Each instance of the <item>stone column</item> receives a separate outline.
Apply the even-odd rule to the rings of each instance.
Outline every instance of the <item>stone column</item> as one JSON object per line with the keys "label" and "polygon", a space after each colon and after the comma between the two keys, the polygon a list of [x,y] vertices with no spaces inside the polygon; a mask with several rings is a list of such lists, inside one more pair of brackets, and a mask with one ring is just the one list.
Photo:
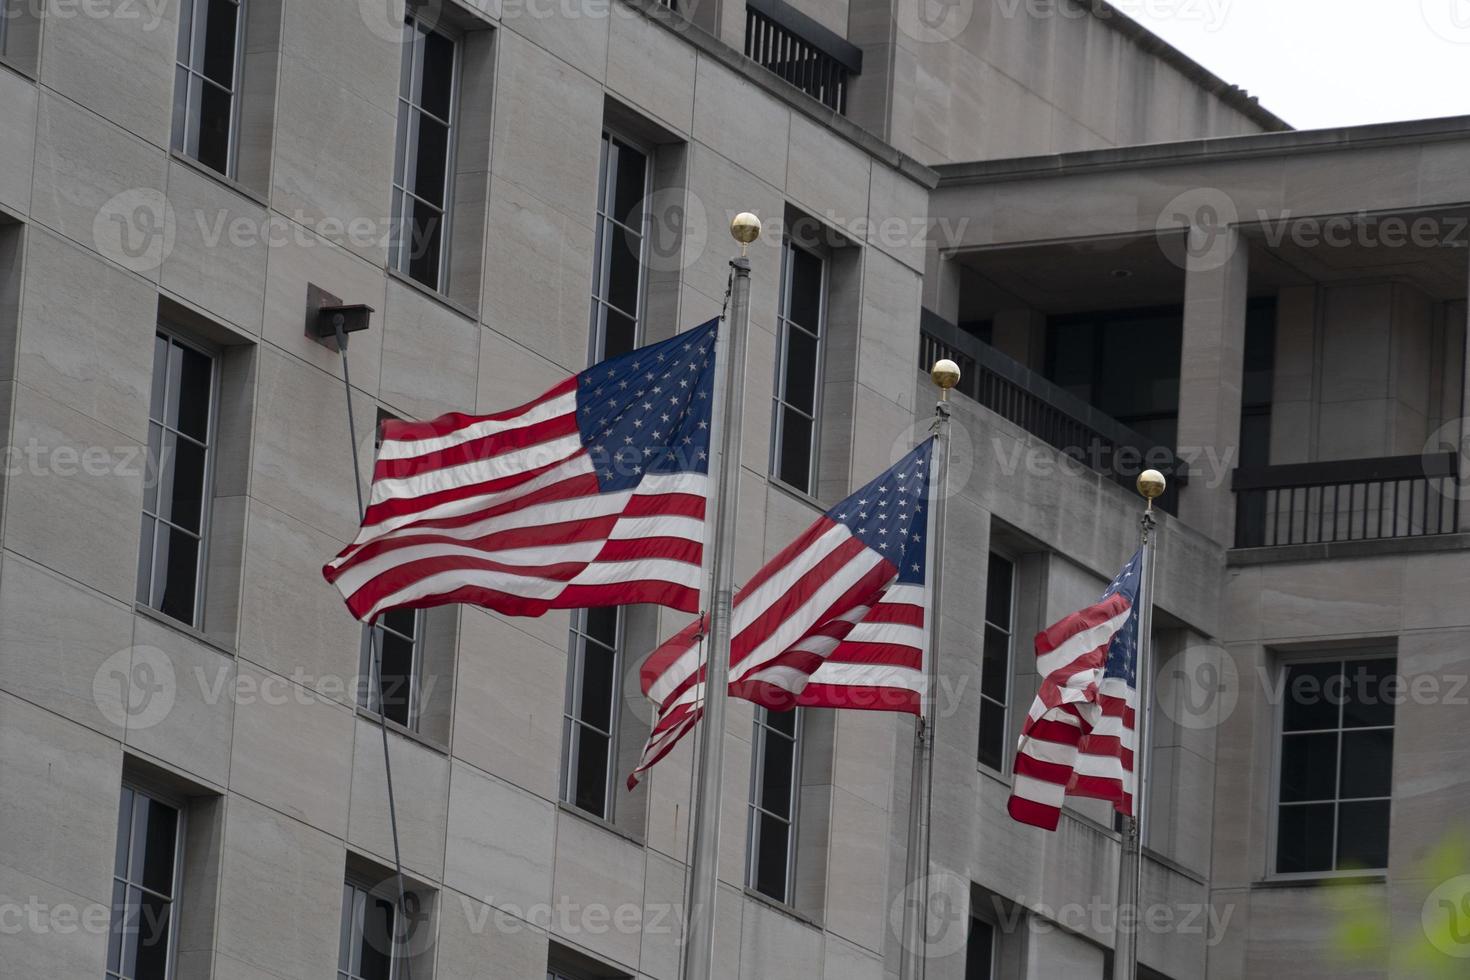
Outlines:
{"label": "stone column", "polygon": [[1237,228],[1212,231],[1209,241],[1197,230],[1192,232],[1186,267],[1177,448],[1191,462],[1189,483],[1181,492],[1179,517],[1224,546],[1232,546],[1235,506],[1229,479],[1238,459],[1249,249]]}

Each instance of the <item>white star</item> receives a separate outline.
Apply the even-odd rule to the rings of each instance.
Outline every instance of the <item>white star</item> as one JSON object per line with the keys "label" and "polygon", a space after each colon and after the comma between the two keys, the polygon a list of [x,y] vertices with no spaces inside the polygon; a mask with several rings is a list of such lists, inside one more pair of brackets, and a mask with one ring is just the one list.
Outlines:
{"label": "white star", "polygon": [[698,424],[699,429],[708,429],[708,422],[705,420],[701,420]]}
{"label": "white star", "polygon": [[634,424],[636,428],[641,428],[642,424],[643,424],[642,420],[634,420]]}

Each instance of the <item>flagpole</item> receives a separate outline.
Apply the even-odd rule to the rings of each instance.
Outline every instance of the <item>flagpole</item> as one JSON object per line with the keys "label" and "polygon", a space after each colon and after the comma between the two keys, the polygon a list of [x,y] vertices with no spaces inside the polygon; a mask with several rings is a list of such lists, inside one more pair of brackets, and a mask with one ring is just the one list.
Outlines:
{"label": "flagpole", "polygon": [[[1119,890],[1116,921],[1114,977],[1118,980],[1134,980],[1138,970],[1139,906],[1143,868],[1142,843],[1143,814],[1148,792],[1148,759],[1151,736],[1152,667],[1151,663],[1155,543],[1153,539],[1157,523],[1152,503],[1166,488],[1165,478],[1156,470],[1145,470],[1137,480],[1138,491],[1148,501],[1140,522],[1142,580],[1139,592],[1140,609],[1138,651],[1135,676],[1137,702],[1135,723],[1133,816],[1127,818],[1119,869]],[[1123,922],[1126,909],[1129,917],[1128,923]]]}
{"label": "flagpole", "polygon": [[912,760],[903,929],[901,971],[902,980],[923,980],[926,967],[930,833],[938,680],[945,512],[950,446],[950,406],[947,393],[961,380],[959,366],[951,360],[941,359],[934,364],[930,375],[939,392],[932,429],[936,438],[930,482],[931,502],[931,522],[929,568],[930,586],[924,696],[921,701],[921,715],[916,719]]}
{"label": "flagpole", "polygon": [[710,597],[710,629],[706,652],[703,714],[697,791],[693,811],[690,905],[684,952],[684,980],[707,980],[711,978],[717,890],[724,737],[730,654],[735,542],[740,464],[741,431],[751,268],[746,249],[760,235],[761,225],[757,216],[744,211],[731,222],[731,234],[741,245],[741,254],[731,260],[732,275],[729,315],[717,338],[717,363],[721,363],[714,408],[720,429],[717,492],[714,496],[716,517],[711,566],[713,570]]}

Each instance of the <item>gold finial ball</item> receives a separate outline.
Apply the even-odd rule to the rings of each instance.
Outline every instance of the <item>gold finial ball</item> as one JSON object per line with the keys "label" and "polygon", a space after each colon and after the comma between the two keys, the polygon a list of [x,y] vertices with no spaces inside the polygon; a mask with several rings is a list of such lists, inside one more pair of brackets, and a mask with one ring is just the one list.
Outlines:
{"label": "gold finial ball", "polygon": [[1167,485],[1166,480],[1162,473],[1157,470],[1149,469],[1140,474],[1137,480],[1137,488],[1140,494],[1150,500],[1156,499],[1164,493]]}
{"label": "gold finial ball", "polygon": [[931,370],[931,377],[935,385],[946,391],[955,387],[961,379],[961,372],[957,363],[949,359],[942,359],[935,362]]}
{"label": "gold finial ball", "polygon": [[741,212],[735,216],[731,223],[731,236],[742,245],[749,245],[759,237],[762,227],[760,220],[755,214],[748,212]]}

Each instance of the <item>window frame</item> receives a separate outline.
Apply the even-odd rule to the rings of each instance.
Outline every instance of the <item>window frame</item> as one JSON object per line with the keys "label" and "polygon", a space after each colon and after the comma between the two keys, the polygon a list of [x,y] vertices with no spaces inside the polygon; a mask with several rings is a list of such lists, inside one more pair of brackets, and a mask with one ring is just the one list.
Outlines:
{"label": "window frame", "polygon": [[[448,295],[456,160],[460,132],[461,89],[464,54],[464,37],[461,33],[448,28],[441,22],[430,22],[420,17],[421,3],[409,0],[405,10],[403,43],[418,51],[418,37],[409,38],[423,25],[425,33],[439,34],[454,47],[450,78],[450,102],[447,120],[440,120],[412,101],[412,83],[408,100],[403,97],[403,70],[400,62],[399,87],[395,95],[396,114],[395,127],[402,126],[402,144],[396,127],[395,132],[395,163],[390,185],[390,209],[394,211],[390,224],[398,226],[399,232],[388,246],[388,269],[440,295]],[[445,152],[444,195],[439,232],[439,260],[434,284],[424,283],[410,273],[414,246],[412,221],[406,217],[411,202],[421,201],[430,207],[440,207],[423,200],[405,185],[409,164],[409,137],[418,129],[402,122],[404,111],[426,115],[445,124],[448,130]],[[402,175],[397,169],[400,156],[404,167]],[[417,54],[409,54],[411,71]],[[399,207],[392,208],[394,197],[399,197]],[[408,241],[401,240],[406,233]]]}
{"label": "window frame", "polygon": [[[758,705],[755,709],[750,788],[747,799],[746,888],[771,901],[791,907],[795,891],[802,770],[802,739],[804,728],[804,712],[800,706],[789,709],[795,714],[791,739],[792,748],[792,771],[789,789],[790,797],[790,818],[783,818],[760,805],[758,795],[763,784],[767,741],[772,732],[784,740],[787,736],[769,724],[770,709]],[[786,823],[787,838],[784,897],[771,896],[757,888],[760,837],[760,815],[767,815]]]}
{"label": "window frame", "polygon": [[[802,245],[785,236],[782,242],[781,275],[778,293],[775,370],[772,400],[772,415],[768,472],[770,479],[781,486],[814,499],[817,486],[826,353],[827,349],[831,256],[823,251]],[[784,445],[784,409],[788,408],[807,416],[806,411],[786,401],[786,371],[788,352],[787,332],[793,327],[811,335],[804,326],[793,324],[790,318],[792,296],[791,289],[795,266],[790,253],[798,249],[820,262],[819,305],[812,406],[810,444],[808,449],[807,488],[803,489],[783,479],[779,474],[781,452]]]}
{"label": "window frame", "polygon": [[[987,607],[989,584],[989,563],[994,560],[1004,561],[1010,566],[1011,572],[1008,600],[1009,625],[1004,631],[1006,635],[1005,701],[998,704],[1002,713],[1000,763],[998,767],[990,766],[979,758],[979,739],[983,737],[984,730],[977,718],[977,768],[1004,778],[1009,777],[1014,763],[1013,755],[1005,751],[1010,739],[1011,712],[1015,685],[1015,662],[1020,562],[1005,550],[992,547],[987,554]],[[988,608],[982,611],[981,654],[982,679],[985,653],[985,631],[995,625],[988,619]],[[995,700],[984,693],[983,684],[976,689],[982,718],[986,703],[997,704]]]}
{"label": "window frame", "polygon": [[997,923],[990,918],[981,914],[973,906],[969,911],[969,930],[966,937],[966,947],[965,978],[969,980],[969,949],[976,924],[982,925],[990,931],[990,940],[989,961],[986,971],[986,980],[996,980],[1000,975],[1000,950],[1002,931]]}
{"label": "window frame", "polygon": [[[579,811],[611,824],[616,818],[618,735],[622,711],[624,650],[627,624],[625,607],[611,607],[615,613],[614,643],[610,651],[612,658],[612,684],[610,689],[609,732],[602,732],[578,716],[584,675],[585,645],[590,642],[606,650],[606,645],[589,634],[586,626],[589,609],[573,609],[569,626],[568,669],[562,722],[563,736],[559,801]],[[579,741],[575,736],[579,727],[586,727],[608,738],[606,768],[603,795],[604,813],[597,814],[580,807],[575,800],[579,755]]]}
{"label": "window frame", "polygon": [[[173,522],[149,513],[145,503],[139,515],[153,520],[153,538],[150,542],[148,596],[142,605],[192,629],[202,630],[215,480],[216,451],[219,434],[219,408],[222,371],[222,354],[217,348],[198,342],[161,316],[155,324],[155,339],[162,337],[171,345],[176,343],[208,358],[210,362],[209,403],[206,410],[206,426],[204,476],[201,492],[201,510],[192,614],[189,621],[180,620],[155,605],[154,588],[156,581],[157,539],[159,524],[177,527]],[[155,480],[162,490],[162,462],[151,457],[146,435],[143,449],[146,463],[145,478]],[[166,422],[152,419],[151,408],[154,378],[150,378],[148,425],[158,424],[166,434],[170,430]],[[166,414],[168,391],[166,386],[163,395]],[[167,361],[164,380],[167,385]],[[140,558],[143,545],[140,534]]]}
{"label": "window frame", "polygon": [[[654,149],[643,141],[632,138],[616,128],[604,125],[601,130],[597,198],[594,208],[594,257],[590,295],[589,328],[589,366],[606,359],[606,320],[601,314],[605,308],[633,318],[633,348],[640,346],[644,336],[647,307],[649,230],[647,226],[649,215],[646,204],[653,191]],[[617,173],[610,168],[610,148],[615,142],[643,155],[645,163],[641,204],[646,205],[639,217],[640,228],[634,229],[622,218],[609,214]],[[631,313],[615,306],[605,296],[611,268],[608,225],[620,232],[633,231],[639,237],[638,274],[635,299],[637,306]]]}
{"label": "window frame", "polygon": [[[1285,715],[1289,696],[1287,675],[1290,668],[1318,664],[1341,664],[1344,668],[1356,662],[1391,660],[1395,664],[1395,677],[1399,660],[1397,650],[1377,648],[1356,648],[1316,654],[1280,657],[1276,665],[1281,695],[1273,713],[1273,740],[1271,748],[1269,815],[1266,881],[1309,881],[1327,879],[1349,879],[1385,874],[1388,868],[1357,868],[1291,872],[1277,872],[1280,841],[1280,817],[1283,806],[1297,806],[1329,802],[1334,805],[1332,860],[1337,865],[1337,845],[1340,828],[1338,807],[1341,803],[1342,737],[1345,732],[1386,730],[1397,734],[1399,721],[1396,703],[1393,725],[1349,729],[1342,726],[1344,706],[1338,706],[1336,771],[1334,775],[1334,795],[1331,801],[1307,801],[1283,804],[1281,797],[1285,736]],[[1388,797],[1351,797],[1347,802],[1380,801],[1389,803],[1389,842],[1390,848],[1393,817],[1393,753],[1390,753],[1389,791]],[[1323,733],[1330,731],[1313,729],[1292,734]]]}
{"label": "window frame", "polygon": [[[363,875],[349,871],[342,878],[343,891],[354,888],[354,896],[360,892],[366,898],[375,898],[387,901],[392,913],[390,932],[391,948],[389,955],[389,980],[400,980],[401,966],[405,959],[402,953],[409,940],[405,938],[401,941],[398,935],[400,911],[398,907],[397,896],[383,892],[381,883],[375,885]],[[339,919],[339,954],[337,966],[334,971],[333,980],[359,980],[360,976],[343,967],[341,960],[342,929],[346,922],[346,907],[345,902]],[[362,935],[357,931],[360,925],[356,920],[354,900],[354,908],[352,942],[358,948],[364,940]]]}
{"label": "window frame", "polygon": [[[190,128],[198,129],[198,107],[192,104],[193,78],[197,76],[202,86],[220,86],[204,75],[202,67],[195,69],[197,33],[201,23],[197,15],[201,6],[207,11],[211,0],[181,0],[181,28],[183,3],[188,5],[190,34],[188,48],[189,65],[178,61],[179,40],[176,39],[174,111],[178,110],[180,96],[178,90],[178,70],[183,69],[185,80],[183,99],[184,125],[183,134],[171,133],[170,148],[211,170],[216,169],[189,151]],[[252,0],[227,0],[235,4],[236,16],[230,97],[229,127],[225,169],[221,173],[227,178],[236,179],[238,168],[243,70],[247,19],[246,6]]]}
{"label": "window frame", "polygon": [[[176,814],[173,866],[171,885],[168,946],[165,973],[166,980],[172,980],[176,976],[179,913],[182,905],[186,827],[188,808],[181,800],[126,778],[119,783],[121,788],[173,809]],[[114,886],[121,881],[124,886],[124,911],[127,906],[127,890],[133,887],[144,888],[140,883],[135,885],[132,881],[118,878],[115,861],[110,881]],[[129,815],[127,851],[129,870],[132,864],[133,815]],[[104,965],[104,980],[117,980],[124,975],[120,971],[116,974]],[[113,918],[117,913],[117,905],[111,905],[108,930],[109,942],[113,927]],[[114,841],[115,854],[118,841]],[[122,803],[120,790],[119,809]]]}
{"label": "window frame", "polygon": [[[366,700],[358,700],[358,705],[376,717],[380,717],[409,731],[417,733],[422,714],[421,694],[426,630],[426,612],[422,609],[414,609],[414,635],[410,637],[387,627],[381,615],[371,623],[363,624],[360,645],[360,670],[365,677],[366,688],[362,690]],[[378,672],[373,669],[371,637],[377,629],[392,633],[398,638],[411,640],[411,670],[409,676],[408,709],[407,721],[402,723],[385,714],[382,693],[378,688]],[[380,664],[384,647],[381,641],[376,644]],[[378,698],[376,710],[373,701],[374,693]]]}

